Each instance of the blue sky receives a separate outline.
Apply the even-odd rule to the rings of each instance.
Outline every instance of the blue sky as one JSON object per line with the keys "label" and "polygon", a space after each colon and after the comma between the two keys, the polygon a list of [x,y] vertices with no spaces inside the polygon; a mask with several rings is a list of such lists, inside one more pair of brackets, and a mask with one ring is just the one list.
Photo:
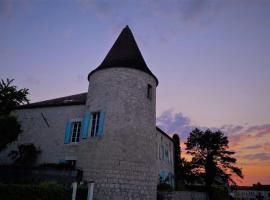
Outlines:
{"label": "blue sky", "polygon": [[[14,78],[17,85],[30,89],[32,102],[88,91],[87,74],[100,64],[121,31],[126,25],[130,27],[148,66],[158,78],[160,83],[157,89],[157,115],[159,123],[168,122],[163,128],[170,132],[183,131],[182,136],[186,138],[186,131],[195,126],[221,128],[226,132],[231,131],[238,127],[244,127],[239,129],[238,136],[248,134],[245,130],[254,127],[268,131],[264,139],[270,139],[268,126],[270,122],[270,2],[266,0],[173,0],[169,1],[153,0],[130,1],[118,0],[112,1],[72,0],[42,0],[38,1],[24,0],[0,0],[0,78]],[[268,148],[266,143],[251,144],[247,141],[248,146],[259,146]],[[246,156],[254,159],[257,156]]]}

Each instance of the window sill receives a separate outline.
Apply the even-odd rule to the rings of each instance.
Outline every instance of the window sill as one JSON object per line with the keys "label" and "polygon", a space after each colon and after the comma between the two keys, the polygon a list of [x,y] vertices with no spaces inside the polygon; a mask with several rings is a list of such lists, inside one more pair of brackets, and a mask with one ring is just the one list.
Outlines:
{"label": "window sill", "polygon": [[67,145],[72,146],[78,146],[79,144],[79,142],[75,143],[70,143]]}

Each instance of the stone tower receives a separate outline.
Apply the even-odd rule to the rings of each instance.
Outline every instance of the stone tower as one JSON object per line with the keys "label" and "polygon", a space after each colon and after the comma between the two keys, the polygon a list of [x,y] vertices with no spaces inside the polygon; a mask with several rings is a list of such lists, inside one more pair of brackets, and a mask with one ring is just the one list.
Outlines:
{"label": "stone tower", "polygon": [[127,25],[123,30],[101,64],[88,75],[89,84],[89,88],[86,105],[88,111],[92,113],[96,113],[100,112],[104,113],[104,124],[102,137],[92,137],[83,143],[82,151],[80,150],[80,160],[84,160],[88,163],[80,163],[84,168],[84,178],[89,181],[95,181],[94,195],[95,199],[156,199],[156,186],[158,177],[158,173],[156,168],[157,150],[155,141],[156,127],[156,87],[158,84],[158,80],[148,68],[142,56],[131,31]]}

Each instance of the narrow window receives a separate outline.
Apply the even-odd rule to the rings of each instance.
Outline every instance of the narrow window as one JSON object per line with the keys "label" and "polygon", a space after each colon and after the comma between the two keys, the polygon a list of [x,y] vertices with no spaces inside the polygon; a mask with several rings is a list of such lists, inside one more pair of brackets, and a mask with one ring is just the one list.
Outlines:
{"label": "narrow window", "polygon": [[164,154],[165,152],[165,160],[168,161],[168,146],[166,144],[165,150]]}
{"label": "narrow window", "polygon": [[165,149],[163,145],[161,146],[162,154],[162,160],[166,159],[165,158],[165,150],[164,152]]}
{"label": "narrow window", "polygon": [[92,114],[92,118],[91,133],[91,137],[93,137],[97,136],[98,132],[99,124],[100,116],[100,112],[96,112]]}
{"label": "narrow window", "polygon": [[152,87],[149,83],[147,86],[147,98],[151,100],[152,98]]}
{"label": "narrow window", "polygon": [[74,143],[78,143],[79,141],[81,129],[81,122],[73,122],[72,125],[72,131],[71,142]]}

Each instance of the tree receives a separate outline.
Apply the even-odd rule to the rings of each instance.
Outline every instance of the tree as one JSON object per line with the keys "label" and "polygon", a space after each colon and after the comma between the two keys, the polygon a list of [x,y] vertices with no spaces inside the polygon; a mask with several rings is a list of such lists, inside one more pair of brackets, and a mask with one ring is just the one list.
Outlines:
{"label": "tree", "polygon": [[211,199],[212,184],[216,181],[221,181],[224,183],[228,183],[235,184],[234,177],[235,176],[243,178],[243,175],[241,169],[235,166],[237,160],[231,156],[235,153],[228,150],[228,144],[229,142],[226,136],[221,132],[217,131],[212,132],[211,130],[202,131],[198,129],[194,129],[190,134],[187,140],[186,145],[187,154],[190,154],[192,157],[191,164],[192,168],[192,172],[203,180],[209,193],[210,199]]}
{"label": "tree", "polygon": [[181,155],[180,140],[179,136],[176,134],[174,134],[172,138],[173,139],[174,147],[174,164],[175,174],[176,180],[180,178],[179,175],[180,177],[181,169]]}
{"label": "tree", "polygon": [[12,85],[13,79],[7,79],[6,82],[3,80],[1,80],[0,85],[0,151],[6,148],[7,145],[15,140],[21,132],[21,127],[18,121],[17,120],[16,116],[12,115],[11,112],[13,110],[18,106],[22,104],[29,103],[27,96],[29,94],[28,89],[22,89],[18,90],[16,86]]}
{"label": "tree", "polygon": [[5,81],[1,79],[0,86],[0,115],[7,115],[16,107],[22,104],[29,103],[29,98],[28,100],[27,96],[29,93],[28,89],[24,88],[19,90],[18,91],[17,86],[11,85],[14,80],[15,79],[7,79],[5,83]]}
{"label": "tree", "polygon": [[24,144],[18,145],[18,150],[14,150],[9,153],[9,156],[14,160],[14,164],[18,165],[27,166],[32,166],[35,162],[37,160],[38,154],[42,153],[40,152],[42,151],[33,144],[31,143],[29,144]]}

